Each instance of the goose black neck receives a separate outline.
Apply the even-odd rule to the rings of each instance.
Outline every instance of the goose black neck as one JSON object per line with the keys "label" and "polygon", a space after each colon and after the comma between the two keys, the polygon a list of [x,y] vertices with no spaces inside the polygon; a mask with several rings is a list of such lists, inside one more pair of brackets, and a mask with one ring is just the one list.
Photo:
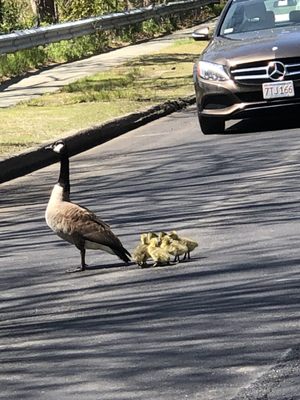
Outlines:
{"label": "goose black neck", "polygon": [[64,191],[64,193],[68,199],[70,192],[70,186],[69,167],[69,157],[67,152],[65,152],[61,154],[60,167],[60,173],[58,183],[63,187]]}

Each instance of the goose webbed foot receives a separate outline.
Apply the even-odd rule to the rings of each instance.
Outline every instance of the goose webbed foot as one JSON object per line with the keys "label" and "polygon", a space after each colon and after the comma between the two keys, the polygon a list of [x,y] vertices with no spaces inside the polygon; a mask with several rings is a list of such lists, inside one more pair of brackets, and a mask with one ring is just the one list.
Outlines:
{"label": "goose webbed foot", "polygon": [[138,263],[139,267],[143,269],[148,268],[149,268],[149,265],[146,263]]}
{"label": "goose webbed foot", "polygon": [[87,264],[85,262],[85,254],[86,252],[84,248],[80,247],[81,259],[81,266],[74,269],[70,269],[66,271],[69,273],[71,273],[82,272],[86,270]]}
{"label": "goose webbed foot", "polygon": [[80,266],[73,269],[73,268],[67,270],[66,272],[68,273],[72,273],[81,272],[85,271],[85,270],[87,266],[86,263],[84,266]]}
{"label": "goose webbed foot", "polygon": [[87,264],[85,262],[85,254],[86,252],[84,248],[80,248],[81,258],[81,266],[74,269],[71,269],[66,272],[71,273],[82,272],[86,270]]}
{"label": "goose webbed foot", "polygon": [[167,265],[171,265],[169,261],[165,262],[157,261],[151,266],[154,267],[162,267]]}

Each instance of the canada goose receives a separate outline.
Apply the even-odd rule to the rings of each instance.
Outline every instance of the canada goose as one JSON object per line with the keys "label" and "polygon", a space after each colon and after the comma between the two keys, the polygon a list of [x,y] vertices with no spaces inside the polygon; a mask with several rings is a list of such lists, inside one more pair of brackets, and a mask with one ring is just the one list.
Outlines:
{"label": "canada goose", "polygon": [[185,255],[188,251],[188,249],[187,245],[177,240],[170,239],[172,238],[166,234],[166,235],[163,236],[160,247],[164,249],[169,253],[174,256],[174,262],[180,261],[180,257],[181,255]]}
{"label": "canada goose", "polygon": [[132,254],[132,258],[137,264],[143,268],[147,266],[147,264],[146,262],[149,257],[150,259],[150,256],[148,250],[148,245],[147,234],[142,234],[140,243],[137,245]]}
{"label": "canada goose", "polygon": [[164,249],[160,247],[159,248],[159,243],[158,238],[155,237],[150,240],[150,242],[148,246],[148,252],[150,256],[154,262],[153,267],[164,264],[169,264],[170,260],[170,254]]}
{"label": "canada goose", "polygon": [[130,254],[123,246],[121,242],[106,223],[101,220],[93,213],[86,208],[71,202],[70,197],[69,158],[67,146],[64,141],[60,140],[45,148],[50,149],[60,155],[60,172],[58,182],[54,185],[47,207],[45,215],[47,225],[60,237],[70,243],[75,245],[81,254],[81,266],[71,272],[84,271],[86,267],[85,260],[86,249],[99,249],[117,256],[127,264],[130,260]]}
{"label": "canada goose", "polygon": [[187,246],[187,251],[182,259],[185,260],[187,256],[189,260],[190,258],[190,252],[194,250],[197,246],[198,248],[198,243],[195,241],[191,239],[179,236],[176,231],[172,231],[171,233],[170,231],[170,237],[175,240],[177,240],[181,243]]}

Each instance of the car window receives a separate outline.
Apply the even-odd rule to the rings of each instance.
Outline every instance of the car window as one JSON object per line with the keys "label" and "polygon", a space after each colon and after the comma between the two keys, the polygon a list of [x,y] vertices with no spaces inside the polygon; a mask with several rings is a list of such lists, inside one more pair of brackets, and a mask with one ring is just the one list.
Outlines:
{"label": "car window", "polygon": [[230,5],[224,18],[220,30],[220,34],[225,36],[237,33],[268,29],[272,29],[281,26],[286,26],[298,24],[300,25],[300,0],[288,0],[233,0]]}

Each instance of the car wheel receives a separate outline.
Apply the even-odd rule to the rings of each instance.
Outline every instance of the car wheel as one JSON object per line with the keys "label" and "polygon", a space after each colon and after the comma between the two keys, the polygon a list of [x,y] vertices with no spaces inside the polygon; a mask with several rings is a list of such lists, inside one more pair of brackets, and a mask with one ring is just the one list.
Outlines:
{"label": "car wheel", "polygon": [[205,117],[199,115],[199,121],[201,129],[204,135],[215,134],[220,134],[224,133],[225,129],[225,120],[221,118]]}

